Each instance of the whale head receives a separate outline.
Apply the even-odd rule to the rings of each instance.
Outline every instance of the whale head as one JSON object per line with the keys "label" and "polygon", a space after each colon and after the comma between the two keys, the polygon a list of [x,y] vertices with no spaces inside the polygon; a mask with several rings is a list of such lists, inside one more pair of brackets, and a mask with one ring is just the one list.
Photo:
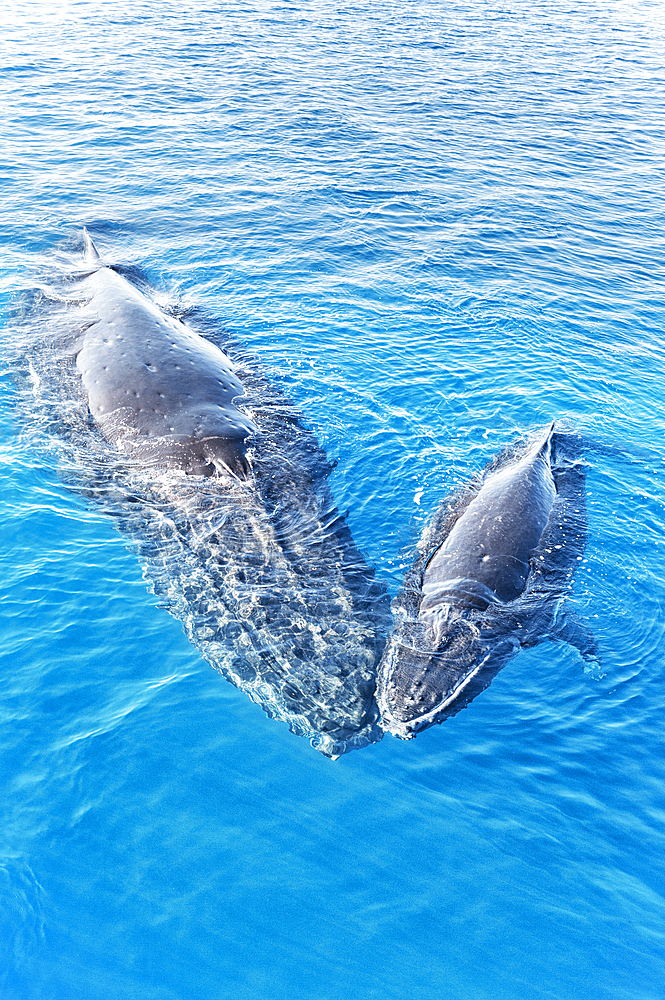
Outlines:
{"label": "whale head", "polygon": [[393,633],[386,647],[379,667],[377,695],[384,730],[402,739],[411,739],[420,731],[442,721],[467,703],[462,697],[482,671],[490,657],[490,645],[474,622],[449,608],[439,608],[437,614],[404,621]]}

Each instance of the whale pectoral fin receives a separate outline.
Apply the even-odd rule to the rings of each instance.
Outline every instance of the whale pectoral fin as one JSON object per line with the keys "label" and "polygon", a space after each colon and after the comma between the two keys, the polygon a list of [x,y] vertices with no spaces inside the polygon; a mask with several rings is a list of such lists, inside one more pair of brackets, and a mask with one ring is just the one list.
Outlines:
{"label": "whale pectoral fin", "polygon": [[592,632],[588,627],[577,615],[568,613],[551,638],[563,640],[578,650],[586,663],[595,665],[599,663],[600,659],[599,649],[595,638]]}

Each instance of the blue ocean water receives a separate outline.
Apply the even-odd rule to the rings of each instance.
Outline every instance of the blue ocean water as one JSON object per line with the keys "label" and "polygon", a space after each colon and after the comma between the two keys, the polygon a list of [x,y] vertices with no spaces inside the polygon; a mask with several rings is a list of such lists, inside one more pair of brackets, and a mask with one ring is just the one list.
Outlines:
{"label": "blue ocean water", "polygon": [[[653,1000],[665,996],[665,426],[664,269],[665,17],[661,3],[352,2],[98,3],[5,4],[0,83],[2,358],[2,669],[0,673],[0,996],[13,1000],[241,998],[561,998]],[[590,671],[568,645],[547,643],[520,653],[464,712],[407,743],[390,738],[331,762],[265,714],[206,665],[145,585],[139,564],[113,523],[65,484],[56,441],[21,408],[13,368],[16,316],[86,225],[110,262],[143,268],[164,306],[203,307],[261,358],[270,377],[294,399],[336,465],[331,488],[360,548],[395,594],[428,514],[513,437],[564,417],[593,444],[587,455],[589,537],[571,603],[599,641],[600,667]]]}

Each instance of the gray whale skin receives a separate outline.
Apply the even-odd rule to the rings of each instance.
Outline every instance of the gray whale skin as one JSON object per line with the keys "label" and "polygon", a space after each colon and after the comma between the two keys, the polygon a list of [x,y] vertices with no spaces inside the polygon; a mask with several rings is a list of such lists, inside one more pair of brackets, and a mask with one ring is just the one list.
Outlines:
{"label": "gray whale skin", "polygon": [[591,634],[575,616],[562,614],[560,606],[584,550],[586,532],[585,473],[579,436],[556,432],[554,422],[536,442],[516,444],[490,463],[483,475],[441,507],[420,543],[421,553],[406,576],[404,587],[393,603],[395,626],[379,665],[377,695],[384,729],[404,740],[458,712],[483,690],[516,651],[546,638],[566,640],[577,647],[586,660],[596,661],[596,646]]}
{"label": "gray whale skin", "polygon": [[85,262],[95,268],[86,283],[93,310],[91,319],[83,334],[76,360],[92,415],[107,440],[141,464],[178,468],[192,475],[210,475],[225,469],[243,477],[248,474],[245,441],[258,428],[233,402],[245,391],[226,355],[215,346],[188,329],[183,323],[164,314],[136,288],[102,262],[88,233],[84,230]]}

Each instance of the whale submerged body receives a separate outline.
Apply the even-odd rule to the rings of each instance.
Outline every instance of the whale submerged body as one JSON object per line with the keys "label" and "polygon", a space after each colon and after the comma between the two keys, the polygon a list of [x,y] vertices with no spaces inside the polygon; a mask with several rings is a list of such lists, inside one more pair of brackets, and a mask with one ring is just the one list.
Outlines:
{"label": "whale submerged body", "polygon": [[333,757],[382,738],[375,695],[376,667],[386,629],[386,595],[356,547],[345,521],[333,504],[327,480],[332,466],[291,402],[267,380],[255,358],[231,341],[222,348],[187,324],[159,309],[147,293],[102,262],[87,233],[84,268],[63,278],[63,287],[52,291],[50,323],[33,323],[49,332],[33,336],[28,355],[33,397],[50,427],[55,423],[69,453],[72,485],[87,491],[135,545],[149,584],[207,660],[270,715],[285,722],[325,754]]}
{"label": "whale submerged body", "polygon": [[553,423],[542,438],[529,445],[515,445],[492,462],[479,480],[441,507],[420,543],[421,553],[406,577],[403,590],[394,601],[395,626],[378,669],[378,699],[384,728],[404,740],[456,713],[484,689],[520,646],[534,645],[545,638],[564,639],[577,647],[586,659],[595,660],[596,647],[592,636],[579,620],[561,614],[560,606],[584,549],[586,533],[585,479],[578,436],[555,432]]}

